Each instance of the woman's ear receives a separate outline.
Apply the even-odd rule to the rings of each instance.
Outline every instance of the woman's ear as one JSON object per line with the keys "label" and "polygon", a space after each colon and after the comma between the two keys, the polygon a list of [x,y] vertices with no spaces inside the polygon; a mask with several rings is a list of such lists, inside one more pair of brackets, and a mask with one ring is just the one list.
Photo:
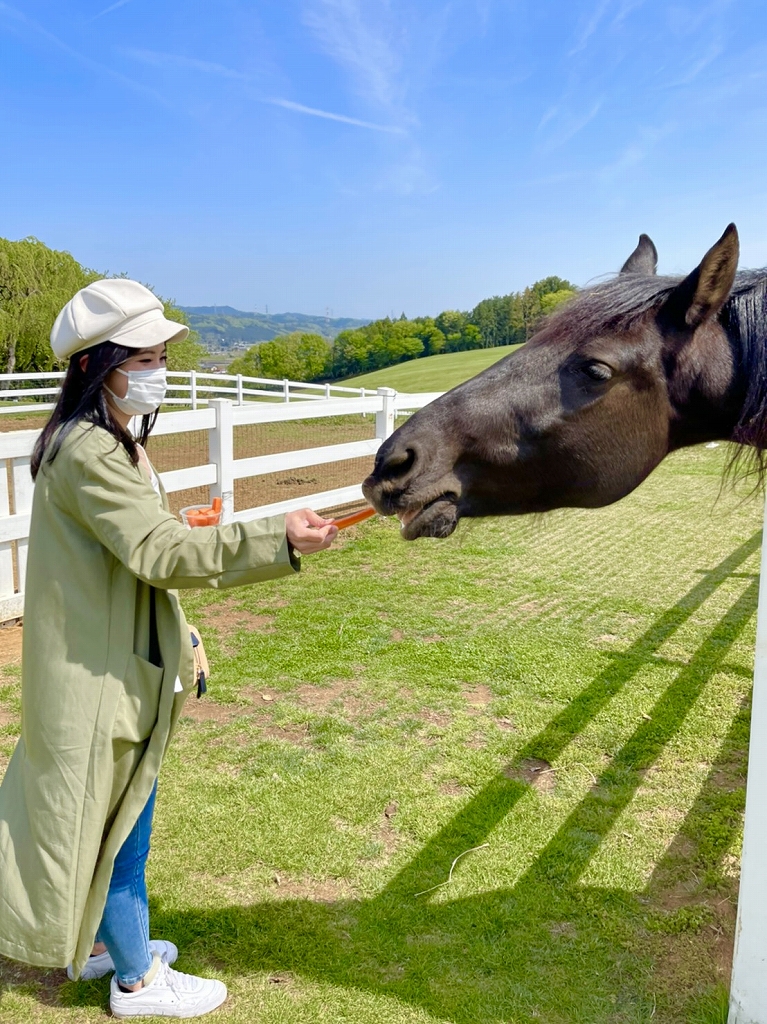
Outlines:
{"label": "woman's ear", "polygon": [[88,370],[87,369],[89,359],[89,355],[85,354],[80,358],[79,363],[81,371],[84,373]]}

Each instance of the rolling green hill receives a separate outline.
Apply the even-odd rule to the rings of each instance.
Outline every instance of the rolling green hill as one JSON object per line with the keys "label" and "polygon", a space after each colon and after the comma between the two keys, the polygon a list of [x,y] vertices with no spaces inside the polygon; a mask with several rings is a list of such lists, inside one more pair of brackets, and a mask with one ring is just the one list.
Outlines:
{"label": "rolling green hill", "polygon": [[406,393],[446,391],[468,379],[517,349],[520,345],[512,345],[432,356],[413,360],[338,382],[344,386],[374,388],[386,386]]}

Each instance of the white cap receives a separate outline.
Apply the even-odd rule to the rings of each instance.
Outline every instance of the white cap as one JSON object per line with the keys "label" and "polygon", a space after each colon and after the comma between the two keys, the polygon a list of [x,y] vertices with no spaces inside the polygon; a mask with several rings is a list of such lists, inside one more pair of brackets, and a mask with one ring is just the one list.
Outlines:
{"label": "white cap", "polygon": [[59,313],[51,331],[50,340],[55,355],[61,360],[105,341],[109,341],[131,348],[144,349],[164,343],[184,340],[189,332],[188,327],[165,318],[163,304],[148,288],[132,280],[118,278],[99,280],[78,291]]}

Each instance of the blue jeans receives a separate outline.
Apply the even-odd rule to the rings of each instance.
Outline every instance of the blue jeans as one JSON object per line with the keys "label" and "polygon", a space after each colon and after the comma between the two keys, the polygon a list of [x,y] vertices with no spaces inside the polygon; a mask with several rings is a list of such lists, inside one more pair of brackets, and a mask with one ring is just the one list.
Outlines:
{"label": "blue jeans", "polygon": [[153,957],[149,947],[148,903],[145,879],[145,867],[149,851],[152,823],[157,787],[156,782],[145,806],[128,837],[116,857],[105,906],[96,941],[104,943],[114,963],[117,979],[125,985],[132,985],[142,980],[151,967]]}

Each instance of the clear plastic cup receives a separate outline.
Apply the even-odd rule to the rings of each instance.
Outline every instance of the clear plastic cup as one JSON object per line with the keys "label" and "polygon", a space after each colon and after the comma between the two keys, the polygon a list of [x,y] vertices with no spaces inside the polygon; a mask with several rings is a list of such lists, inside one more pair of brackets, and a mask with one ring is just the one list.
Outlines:
{"label": "clear plastic cup", "polygon": [[210,506],[202,505],[187,506],[179,510],[179,514],[185,526],[190,529],[196,526],[216,526],[220,524],[221,516],[221,511],[214,511]]}

